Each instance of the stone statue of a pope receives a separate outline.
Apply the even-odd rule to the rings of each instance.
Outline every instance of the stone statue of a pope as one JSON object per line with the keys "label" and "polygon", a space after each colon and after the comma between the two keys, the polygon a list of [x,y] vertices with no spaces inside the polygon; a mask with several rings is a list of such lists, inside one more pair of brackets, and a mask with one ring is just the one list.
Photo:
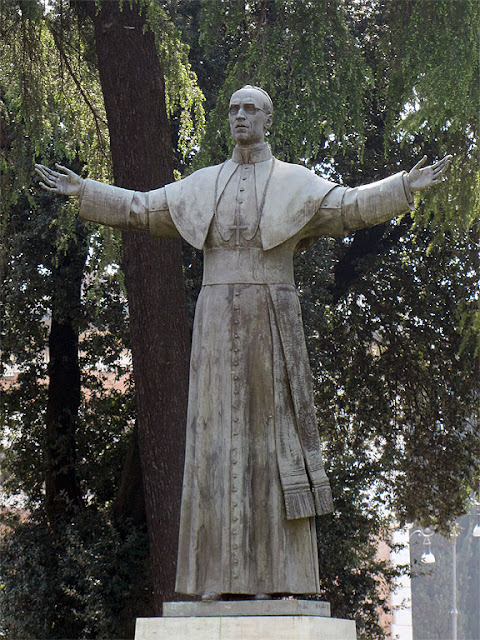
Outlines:
{"label": "stone statue of a pope", "polygon": [[333,502],[322,459],[320,435],[315,420],[311,376],[293,270],[293,253],[312,244],[320,235],[340,236],[361,228],[376,225],[413,208],[413,192],[440,181],[450,162],[450,156],[428,167],[424,158],[408,173],[404,172],[366,186],[351,189],[328,181],[303,167],[277,160],[263,138],[272,121],[273,105],[266,91],[247,85],[232,95],[229,108],[230,131],[236,142],[232,157],[220,165],[204,168],[186,178],[147,193],[131,191],[84,179],[57,164],[58,172],[37,164],[44,188],[55,193],[80,196],[80,218],[129,230],[147,230],[154,236],[180,236],[204,253],[203,286],[197,303],[191,357],[186,454],[181,515],[176,591],[212,599],[238,594],[263,598],[276,594],[314,594],[320,591],[314,516],[332,512]]}

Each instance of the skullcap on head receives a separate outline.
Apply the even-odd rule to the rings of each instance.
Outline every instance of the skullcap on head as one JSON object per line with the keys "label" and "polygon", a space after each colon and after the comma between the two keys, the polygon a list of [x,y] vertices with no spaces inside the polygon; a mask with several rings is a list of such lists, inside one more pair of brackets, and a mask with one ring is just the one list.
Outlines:
{"label": "skullcap on head", "polygon": [[268,113],[273,113],[273,103],[268,93],[260,87],[251,85],[246,85],[241,88],[244,90],[255,90],[263,94],[265,101],[265,106]]}

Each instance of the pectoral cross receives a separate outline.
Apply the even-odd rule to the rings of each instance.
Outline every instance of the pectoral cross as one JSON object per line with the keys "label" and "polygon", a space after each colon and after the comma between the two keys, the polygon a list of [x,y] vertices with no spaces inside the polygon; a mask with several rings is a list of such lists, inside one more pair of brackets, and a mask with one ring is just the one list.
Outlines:
{"label": "pectoral cross", "polygon": [[237,223],[236,225],[230,226],[227,228],[233,231],[235,231],[236,236],[235,241],[235,246],[239,246],[240,242],[240,231],[242,231],[248,229],[248,225],[240,225]]}

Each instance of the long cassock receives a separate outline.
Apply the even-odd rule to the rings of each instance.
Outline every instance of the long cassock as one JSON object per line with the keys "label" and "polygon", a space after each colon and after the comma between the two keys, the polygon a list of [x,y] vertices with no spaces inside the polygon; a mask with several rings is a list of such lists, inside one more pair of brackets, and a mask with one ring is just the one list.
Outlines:
{"label": "long cassock", "polygon": [[220,165],[203,169],[182,180],[144,194],[86,180],[79,211],[82,218],[126,229],[148,230],[153,236],[180,236],[205,253],[203,285],[197,303],[191,354],[186,454],[182,500],[176,590],[190,595],[211,592],[235,594],[277,593],[312,594],[320,591],[314,515],[332,512],[333,506],[329,484],[323,467],[320,438],[314,415],[312,384],[299,303],[293,277],[293,253],[323,235],[342,236],[349,231],[377,224],[411,209],[413,200],[403,173],[354,190],[324,180],[303,167],[276,160],[265,143],[246,151],[236,147],[231,159]]}

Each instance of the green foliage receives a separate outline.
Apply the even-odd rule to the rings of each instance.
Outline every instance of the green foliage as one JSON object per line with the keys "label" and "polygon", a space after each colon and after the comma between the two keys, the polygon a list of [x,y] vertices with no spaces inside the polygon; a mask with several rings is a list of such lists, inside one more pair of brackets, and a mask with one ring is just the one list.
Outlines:
{"label": "green foliage", "polygon": [[[386,175],[399,167],[408,169],[425,153],[439,157],[447,153],[455,155],[449,183],[427,193],[418,217],[426,223],[433,214],[439,229],[433,241],[440,242],[446,230],[458,229],[461,233],[479,218],[478,186],[480,162],[478,150],[479,50],[480,8],[471,0],[442,0],[433,7],[429,1],[384,0],[297,2],[262,0],[246,3],[236,0],[225,0],[220,2],[203,2],[201,37],[207,56],[223,51],[225,80],[219,93],[216,106],[210,115],[204,145],[197,165],[221,161],[231,147],[225,115],[230,94],[244,83],[258,84],[270,93],[275,106],[274,125],[269,136],[273,151],[279,158],[312,166],[327,176],[337,176],[353,186],[351,178],[371,180],[371,145],[384,149],[373,175]],[[345,172],[337,169],[344,164],[341,157],[349,158],[350,168]]]}
{"label": "green foliage", "polygon": [[388,594],[393,580],[405,570],[399,567],[393,568],[387,559],[382,559],[379,554],[379,545],[383,543],[389,549],[390,542],[389,519],[371,499],[372,487],[375,483],[376,465],[362,464],[353,454],[333,457],[328,472],[331,480],[335,506],[334,515],[317,518],[317,532],[319,552],[321,590],[320,597],[331,604],[332,616],[347,619],[355,618],[358,637],[370,640],[382,640],[386,634],[379,624],[378,615],[380,610],[389,614]]}
{"label": "green foliage", "polygon": [[427,227],[421,233],[405,235],[387,254],[362,257],[362,276],[339,301],[333,301],[334,265],[345,249],[343,242],[325,239],[295,261],[315,385],[316,406],[335,503],[335,515],[319,518],[318,527],[322,596],[331,602],[334,616],[356,618],[358,637],[382,638],[383,631],[378,626],[378,607],[389,609],[381,594],[381,586],[390,585],[396,571],[376,556],[379,540],[389,541],[388,527],[395,523],[417,521],[447,533],[455,519],[468,508],[471,487],[475,485],[480,465],[478,445],[478,416],[477,335],[461,333],[465,305],[476,314],[478,243],[475,233],[427,251],[432,240],[433,230]]}
{"label": "green foliage", "polygon": [[480,103],[480,89],[478,81],[479,50],[478,25],[480,18],[480,8],[477,2],[470,0],[452,2],[448,0],[437,0],[434,5],[427,2],[406,2],[396,0],[384,4],[387,18],[399,28],[392,32],[393,50],[399,54],[394,65],[394,73],[401,74],[402,80],[397,76],[392,84],[398,93],[391,92],[392,99],[396,99],[398,105],[409,102],[417,108],[408,117],[411,123],[410,129],[414,131],[423,126],[432,134],[442,131],[457,134],[460,140],[465,134],[465,123],[469,123],[469,132],[474,136],[478,136],[478,111],[475,106]]}
{"label": "green foliage", "polygon": [[[479,204],[478,109],[478,53],[479,5],[473,1],[373,0],[279,0],[182,2],[141,0],[166,73],[168,111],[175,125],[181,167],[194,156],[203,125],[202,95],[196,85],[195,69],[211,110],[202,150],[195,157],[196,166],[222,161],[231,148],[225,114],[230,94],[246,82],[263,86],[273,98],[276,113],[268,141],[279,158],[303,164],[336,181],[354,186],[411,167],[425,152],[431,160],[448,152],[456,155],[449,180],[418,200],[413,227],[408,219],[385,228],[354,261],[356,276],[352,280],[340,269],[361,237],[323,241],[296,262],[316,388],[316,401],[336,503],[336,514],[319,520],[322,597],[331,600],[334,615],[349,617],[355,610],[361,637],[380,638],[376,605],[386,605],[376,589],[393,578],[392,568],[375,557],[378,537],[384,537],[391,514],[445,530],[463,511],[478,468],[478,388],[478,208]],[[42,320],[52,306],[52,275],[73,241],[82,244],[72,208],[61,209],[32,186],[32,160],[62,157],[65,163],[88,161],[89,175],[102,179],[109,175],[107,134],[90,22],[58,0],[46,12],[43,2],[4,0],[1,6],[0,114],[2,327],[2,357],[14,356],[23,371],[4,397],[2,424],[10,440],[2,466],[10,493],[22,492],[32,509],[43,499],[42,450],[46,393],[44,351],[48,329]],[[80,409],[77,449],[79,482],[90,506],[66,527],[63,541],[53,536],[41,516],[8,524],[0,549],[0,607],[5,634],[19,637],[58,637],[60,618],[71,612],[71,637],[109,637],[122,634],[118,601],[129,599],[129,577],[146,553],[143,532],[120,534],[111,523],[108,510],[114,498],[134,413],[128,361],[118,360],[128,347],[125,304],[119,272],[106,266],[120,261],[119,239],[114,233],[88,229],[89,252],[78,326],[83,333],[81,363],[87,392]],[[192,289],[198,285],[198,259],[189,250],[185,273]],[[106,388],[115,375],[127,388]]]}
{"label": "green foliage", "polygon": [[480,173],[480,158],[478,149],[480,88],[478,80],[480,73],[480,47],[478,36],[480,25],[480,8],[477,2],[469,0],[438,0],[433,6],[431,2],[394,0],[379,3],[390,27],[390,40],[386,54],[391,61],[390,78],[386,99],[387,104],[392,105],[389,121],[393,133],[398,134],[401,144],[412,147],[412,152],[421,157],[422,147],[427,150],[433,145],[440,154],[450,153],[455,156],[449,184],[431,192],[426,200],[423,221],[428,221],[433,214],[441,234],[456,227],[462,230],[474,224],[480,213],[478,198],[478,180]]}
{"label": "green foliage", "polygon": [[[146,535],[137,525],[121,535],[111,522],[108,509],[115,499],[134,413],[133,391],[131,387],[127,343],[126,303],[118,281],[92,258],[88,266],[84,286],[84,304],[76,310],[76,326],[83,335],[81,349],[83,396],[78,418],[76,443],[78,480],[89,507],[87,513],[78,513],[62,532],[51,530],[42,516],[25,513],[25,521],[10,521],[8,508],[1,513],[6,519],[0,544],[0,627],[8,637],[120,637],[138,611],[144,611],[149,597],[148,574],[143,563],[147,550]],[[61,205],[49,195],[39,195],[36,209],[23,197],[11,209],[9,221],[9,259],[6,266],[3,291],[2,360],[9,362],[12,357],[21,370],[18,379],[2,391],[3,486],[2,498],[20,495],[23,508],[40,510],[44,499],[44,454],[47,363],[45,355],[49,312],[72,314],[71,301],[65,297],[70,280],[84,270],[86,229],[83,223],[73,218],[68,237]],[[139,602],[131,602],[130,590],[138,579]],[[65,264],[64,255],[81,260],[80,264]],[[101,333],[92,328],[102,326]]]}
{"label": "green foliage", "polygon": [[[132,615],[131,607],[144,606],[148,601],[150,588],[143,565],[148,543],[146,533],[133,526],[121,536],[106,512],[88,510],[63,529],[60,536],[53,533],[41,513],[31,514],[28,520],[4,519],[0,548],[0,608],[2,615],[0,622],[0,637],[34,639],[41,638],[105,638],[124,637],[126,619],[129,623]],[[137,591],[136,601],[132,603],[131,592],[133,583]]]}
{"label": "green foliage", "polygon": [[[1,116],[6,128],[6,143],[2,148],[2,163],[14,170],[18,180],[8,189],[10,174],[3,174],[2,194],[12,196],[20,191],[30,173],[33,161],[53,146],[53,154],[71,161],[78,156],[88,157],[91,170],[96,175],[103,176],[108,151],[107,128],[97,71],[91,63],[91,55],[85,44],[89,34],[84,32],[85,25],[81,25],[83,37],[80,37],[80,25],[72,23],[72,17],[62,11],[62,5],[53,7],[49,14],[44,14],[44,4],[35,0],[31,2],[18,2],[10,0],[2,3],[2,65],[0,69],[0,94]],[[3,202],[5,207],[11,200],[7,197]]]}
{"label": "green foliage", "polygon": [[297,272],[300,277],[306,322],[317,385],[317,406],[322,432],[327,443],[328,457],[332,460],[355,460],[355,474],[368,474],[370,484],[376,488],[378,507],[393,509],[401,521],[421,521],[423,525],[447,531],[455,518],[464,511],[479,466],[478,437],[478,422],[476,336],[463,337],[460,328],[465,305],[476,311],[478,244],[473,232],[463,240],[440,246],[428,254],[432,231],[404,237],[387,255],[369,259],[369,273],[357,283],[348,296],[333,304],[324,280],[336,243],[326,241],[311,253],[325,273],[312,265],[312,259],[299,262]]}
{"label": "green foliage", "polygon": [[[325,145],[327,139],[334,133],[329,153],[335,154],[339,148],[337,139],[355,134],[358,145],[362,146],[364,136],[363,97],[369,86],[369,70],[362,59],[346,24],[346,9],[343,3],[327,1],[321,3],[305,2],[262,1],[243,3],[236,0],[227,0],[220,2],[204,2],[202,32],[207,54],[225,46],[230,53],[225,82],[219,94],[216,108],[211,113],[204,146],[209,158],[219,160],[231,144],[225,123],[228,103],[231,93],[247,83],[261,86],[269,92],[274,104],[274,125],[269,135],[269,140],[276,155],[283,160],[311,163]],[[204,154],[199,162],[206,161]]]}
{"label": "green foliage", "polygon": [[[135,412],[129,348],[126,302],[118,266],[121,256],[118,234],[91,228],[78,221],[75,203],[61,205],[61,201],[38,190],[33,180],[33,161],[40,161],[50,165],[59,160],[81,174],[86,159],[90,177],[107,180],[110,175],[107,128],[94,51],[93,29],[89,19],[60,0],[46,7],[44,2],[2,2],[2,54],[0,72],[0,105],[2,188],[1,247],[2,306],[0,355],[3,363],[15,363],[21,373],[2,391],[1,440],[2,501],[20,495],[26,521],[10,521],[2,531],[0,612],[3,631],[8,637],[118,637],[132,634],[135,615],[149,614],[150,580],[146,561],[148,546],[145,532],[137,523],[129,530],[113,523],[109,514],[115,504]],[[83,395],[76,422],[76,474],[87,511],[70,518],[62,531],[50,529],[41,513],[45,495],[45,425],[49,369],[46,358],[50,314],[67,317],[81,337],[80,355]],[[164,13],[156,11],[156,2],[146,3],[149,28],[153,28],[168,76],[166,80],[169,112],[177,117],[180,152],[185,157],[197,143],[203,117],[202,98],[175,29]],[[69,293],[71,280],[83,276],[81,305],[73,310]]]}
{"label": "green foliage", "polygon": [[[101,261],[91,260],[85,268],[87,230],[82,222],[64,213],[61,202],[48,195],[38,194],[36,207],[29,206],[27,198],[21,198],[10,210],[8,234],[9,242],[9,256],[5,268],[2,293],[3,298],[0,364],[5,365],[14,361],[20,371],[17,381],[2,392],[2,428],[9,438],[4,465],[11,475],[7,484],[11,491],[22,491],[36,504],[43,499],[43,468],[40,464],[45,420],[47,364],[46,354],[49,319],[53,309],[57,318],[68,311],[83,338],[81,342],[83,382],[86,392],[80,412],[81,424],[78,433],[79,468],[81,480],[93,500],[96,495],[96,487],[111,483],[108,498],[101,488],[102,500],[113,500],[114,476],[118,481],[125,444],[125,437],[131,423],[134,410],[129,378],[130,373],[125,300],[118,280],[101,266]],[[68,295],[69,283],[85,270],[83,304],[75,310]],[[101,236],[96,237],[97,250],[101,253]],[[120,388],[111,387],[115,380],[121,380]],[[102,326],[101,333],[91,329]],[[105,473],[100,475],[98,464]]]}
{"label": "green foliage", "polygon": [[165,77],[167,115],[171,118],[176,117],[178,121],[177,142],[177,149],[180,153],[183,160],[187,159],[194,152],[202,137],[205,124],[205,115],[203,107],[204,97],[197,83],[197,76],[192,70],[188,57],[189,49],[187,45],[182,42],[179,31],[159,2],[152,0],[141,0],[146,12],[148,26],[154,34],[159,57]]}

